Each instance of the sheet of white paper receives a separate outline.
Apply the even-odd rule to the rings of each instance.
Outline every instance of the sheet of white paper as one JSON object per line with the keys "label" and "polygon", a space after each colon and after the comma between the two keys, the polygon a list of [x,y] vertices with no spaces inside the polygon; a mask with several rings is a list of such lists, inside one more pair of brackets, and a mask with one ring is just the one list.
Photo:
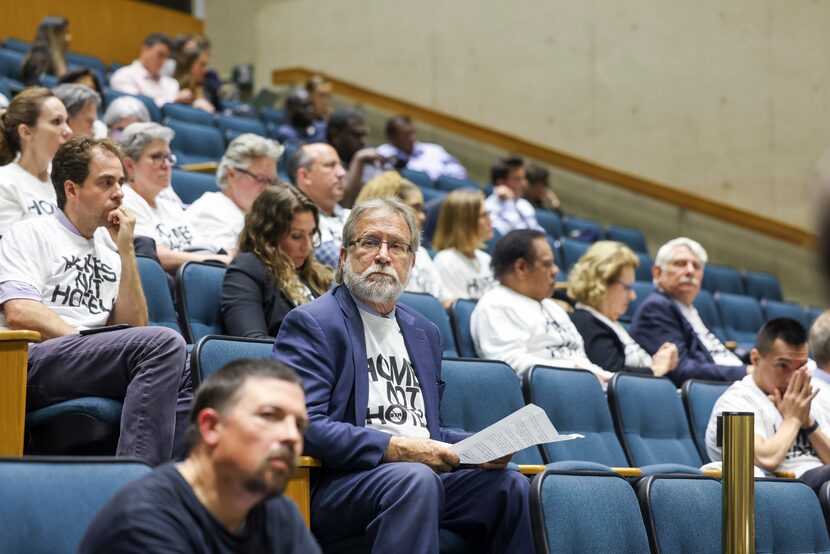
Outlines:
{"label": "sheet of white paper", "polygon": [[533,404],[529,404],[519,410],[462,441],[452,445],[452,450],[458,454],[463,464],[479,464],[494,460],[528,447],[538,444],[583,438],[580,434],[560,435],[548,418],[543,409]]}

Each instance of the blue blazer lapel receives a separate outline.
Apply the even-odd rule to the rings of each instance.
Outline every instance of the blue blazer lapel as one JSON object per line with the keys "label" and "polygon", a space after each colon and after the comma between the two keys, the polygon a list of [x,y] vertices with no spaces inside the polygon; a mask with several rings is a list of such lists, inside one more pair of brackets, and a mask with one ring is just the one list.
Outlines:
{"label": "blue blazer lapel", "polygon": [[368,406],[368,375],[367,356],[365,342],[365,333],[363,323],[355,303],[345,286],[341,285],[335,290],[334,294],[346,319],[346,328],[349,338],[352,355],[352,367],[343,367],[343,371],[350,370],[354,376],[354,395],[355,399],[354,406],[355,411],[354,418],[355,425],[362,427],[365,426],[366,411]]}

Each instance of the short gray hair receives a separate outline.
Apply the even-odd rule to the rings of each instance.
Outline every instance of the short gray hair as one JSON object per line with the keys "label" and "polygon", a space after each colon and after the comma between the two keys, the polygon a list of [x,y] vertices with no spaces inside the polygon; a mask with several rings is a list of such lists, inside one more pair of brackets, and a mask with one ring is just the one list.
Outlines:
{"label": "short gray hair", "polygon": [[809,334],[809,343],[812,356],[818,367],[824,370],[830,370],[830,309],[819,316],[812,325]]}
{"label": "short gray hair", "polygon": [[300,145],[291,155],[286,162],[286,171],[291,182],[296,185],[297,183],[297,173],[300,167],[310,171],[317,156],[318,149],[312,146],[316,143]]}
{"label": "short gray hair", "polygon": [[169,145],[175,133],[172,129],[153,122],[136,122],[127,126],[119,137],[117,142],[125,155],[133,160],[138,160],[144,152],[148,145],[154,141],[160,140]]}
{"label": "short gray hair", "polygon": [[131,117],[136,117],[141,122],[149,122],[151,118],[149,113],[146,107],[142,101],[132,96],[122,96],[113,100],[106,109],[103,120],[107,127],[111,127],[118,121]]}
{"label": "short gray hair", "polygon": [[[420,233],[418,221],[415,212],[411,208],[395,198],[368,200],[356,206],[351,210],[343,229],[341,247],[347,249],[352,241],[355,231],[360,220],[366,213],[378,210],[385,210],[390,211],[398,215],[403,219],[410,231],[410,239],[409,244],[414,255],[420,247]],[[335,276],[335,282],[343,283],[343,272],[342,265],[339,261]]]}
{"label": "short gray hair", "polygon": [[237,167],[246,168],[255,159],[265,157],[277,161],[283,153],[284,147],[277,142],[252,133],[246,133],[239,136],[230,143],[219,164],[216,175],[217,183],[220,189],[225,189],[227,185],[227,171],[229,167]]}
{"label": "short gray hair", "polygon": [[708,262],[708,256],[706,251],[698,242],[686,237],[679,237],[669,241],[660,247],[655,258],[654,265],[664,268],[671,263],[673,250],[678,247],[686,247],[700,260],[702,268]]}
{"label": "short gray hair", "polygon": [[56,86],[52,90],[53,94],[59,98],[66,108],[69,117],[74,117],[85,107],[88,102],[93,102],[97,109],[101,104],[101,96],[94,90],[86,85],[71,83],[67,83]]}

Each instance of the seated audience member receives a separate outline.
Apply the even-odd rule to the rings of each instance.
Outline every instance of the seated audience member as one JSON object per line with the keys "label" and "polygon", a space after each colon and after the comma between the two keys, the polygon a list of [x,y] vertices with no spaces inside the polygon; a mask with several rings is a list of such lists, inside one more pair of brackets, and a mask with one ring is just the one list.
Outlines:
{"label": "seated audience member", "polygon": [[106,109],[104,116],[104,123],[108,129],[108,136],[116,141],[125,129],[132,123],[145,123],[150,122],[150,115],[145,105],[139,99],[129,96],[122,96],[113,100]]}
{"label": "seated audience member", "polygon": [[526,200],[536,209],[541,209],[551,211],[556,213],[562,215],[561,205],[560,201],[554,191],[550,188],[549,181],[549,172],[546,168],[536,165],[529,165],[526,169],[526,177],[528,184],[523,197]]}
{"label": "seated audience member", "polygon": [[415,170],[427,173],[433,181],[442,176],[463,179],[467,177],[466,169],[440,145],[436,144],[419,142],[416,138],[416,133],[411,117],[404,115],[396,115],[388,120],[386,126],[386,135],[389,143],[381,145],[377,149],[378,153],[384,157],[399,160],[408,169]]}
{"label": "seated audience member", "polygon": [[484,207],[482,192],[470,189],[460,189],[452,192],[447,196],[441,208],[432,242],[433,247],[437,252],[434,258],[434,264],[449,294],[454,298],[477,299],[496,285],[490,265],[490,255],[483,251],[484,242],[494,237],[488,213]]}
{"label": "seated audience member", "polygon": [[69,71],[58,79],[58,85],[65,84],[78,84],[87,86],[92,89],[101,96],[103,95],[103,90],[97,78],[91,69],[87,67],[81,67]]}
{"label": "seated audience member", "polygon": [[124,197],[123,204],[136,218],[135,235],[154,239],[157,256],[163,268],[173,275],[181,265],[189,261],[215,260],[226,264],[230,262],[230,256],[218,253],[219,249],[204,242],[187,219],[180,203],[160,193],[170,188],[172,169],[176,159],[170,152],[169,144],[174,134],[173,130],[154,123],[136,123],[129,126],[121,135],[118,142],[124,154],[124,163],[127,175],[127,183],[123,188]]}
{"label": "seated audience member", "polygon": [[69,24],[66,18],[58,16],[46,16],[41,20],[31,47],[24,59],[21,69],[21,81],[27,86],[38,85],[42,76],[46,74],[60,77],[67,73],[68,66],[65,56],[72,38],[68,28]]}
{"label": "seated audience member", "polygon": [[[424,209],[424,199],[423,195],[416,185],[405,179],[396,171],[385,172],[374,178],[365,185],[358,196],[355,204],[360,204],[371,199],[396,198],[413,210],[419,223],[419,229],[422,233],[425,218]],[[441,300],[446,308],[450,306],[454,299],[444,286],[440,275],[428,251],[421,245],[416,253],[415,263],[405,290],[412,292],[427,293]]]}
{"label": "seated audience member", "polygon": [[309,198],[295,187],[281,185],[264,191],[254,202],[251,210],[245,217],[245,226],[240,235],[238,253],[228,268],[222,286],[221,310],[226,332],[230,335],[253,338],[274,338],[286,314],[296,306],[307,303],[327,291],[331,285],[331,270],[316,260],[312,254],[314,245],[319,239],[317,208]]}
{"label": "seated audience member", "polygon": [[74,135],[85,135],[94,138],[98,108],[101,104],[101,96],[88,86],[79,84],[62,84],[55,87],[52,91],[61,101],[64,105],[68,115],[67,122]]}
{"label": "seated audience member", "polygon": [[0,117],[0,193],[0,235],[4,234],[13,223],[28,217],[54,213],[56,202],[55,189],[50,180],[49,171],[51,160],[58,148],[72,136],[72,131],[67,123],[67,112],[62,102],[47,88],[34,87],[26,89],[13,98],[7,109]]}
{"label": "seated audience member", "polygon": [[[29,347],[26,409],[34,410],[69,399],[91,396],[124,399],[117,455],[140,457],[155,465],[183,455],[183,425],[192,396],[189,372],[185,367],[186,348],[182,335],[163,327],[146,327],[149,315],[139,276],[133,245],[135,219],[122,205],[123,168],[120,149],[110,140],[76,136],[60,147],[53,160],[51,176],[57,198],[57,210],[50,215],[20,221],[6,231],[0,245],[0,329],[30,329],[40,333],[44,341]],[[84,335],[84,330],[127,323],[131,328]]]}
{"label": "seated audience member", "polygon": [[345,173],[335,149],[326,143],[314,143],[298,147],[289,159],[287,165],[287,172],[292,182],[314,202],[319,211],[320,246],[315,249],[314,255],[321,262],[333,267],[337,265],[343,227],[350,211],[342,207],[339,203],[343,196],[344,187],[343,180]]}
{"label": "seated audience member", "polygon": [[303,449],[303,435],[307,420],[302,382],[294,371],[277,362],[261,360],[241,360],[222,367],[205,380],[199,389],[190,414],[187,435],[189,454],[181,464],[167,464],[121,489],[99,512],[88,528],[79,548],[80,554],[150,554],[168,552],[200,554],[225,552],[314,554],[321,552],[294,503],[282,495]]}
{"label": "seated audience member", "polygon": [[289,144],[295,145],[320,142],[325,141],[325,125],[314,120],[314,107],[309,94],[304,88],[296,87],[285,100],[285,114],[286,122],[277,128],[274,138],[284,145]]}
{"label": "seated audience member", "polygon": [[330,116],[326,129],[326,140],[335,149],[347,172],[344,182],[344,192],[340,204],[347,208],[352,206],[361,186],[380,173],[384,171],[395,169],[375,148],[367,148],[365,144],[365,137],[368,132],[362,115],[354,110],[346,109],[338,109]]}
{"label": "seated audience member", "polygon": [[754,371],[729,387],[715,403],[706,431],[706,445],[709,456],[714,461],[722,460],[722,449],[717,444],[717,416],[724,412],[750,412],[754,414],[755,447],[755,465],[769,472],[780,471],[792,472],[816,491],[830,478],[830,439],[827,430],[830,423],[819,415],[812,405],[819,391],[811,388],[807,367],[809,351],[806,331],[799,322],[787,318],[777,318],[766,322],[757,335],[756,346],[749,354]]}
{"label": "seated audience member", "polygon": [[309,94],[314,108],[314,116],[316,121],[322,122],[324,127],[332,112],[331,101],[333,89],[333,84],[320,75],[314,75],[308,79],[305,85],[306,90]]}
{"label": "seated audience member", "polygon": [[630,330],[631,336],[650,354],[654,355],[665,342],[675,344],[678,349],[678,365],[668,376],[679,386],[689,378],[728,381],[735,381],[743,378],[748,371],[738,357],[733,353],[707,328],[693,304],[694,299],[700,291],[707,254],[700,244],[688,238],[682,237],[667,242],[659,249],[652,270],[656,290],[645,299],[634,314]]}
{"label": "seated audience member", "polygon": [[440,426],[441,340],[437,327],[413,309],[397,303],[411,270],[420,241],[417,221],[411,210],[394,199],[368,201],[353,208],[345,226],[336,281],[342,284],[316,300],[289,312],[276,339],[273,357],[295,369],[303,378],[308,394],[309,425],[306,437],[306,453],[321,459],[323,465],[311,496],[312,531],[322,544],[364,534],[366,544],[373,552],[392,552],[403,547],[409,553],[438,553],[438,532],[442,526],[476,543],[475,552],[534,552],[529,516],[528,481],[517,472],[503,471],[510,456],[483,465],[483,469],[456,469],[460,458],[448,447],[467,435]]}
{"label": "seated audience member", "polygon": [[192,106],[207,112],[214,113],[222,109],[218,88],[211,87],[206,80],[210,62],[210,55],[209,50],[194,46],[185,49],[182,54],[181,60],[177,62],[174,77],[178,82],[181,91],[190,91],[192,99]]}
{"label": "seated audience member", "polygon": [[161,70],[170,55],[170,41],[164,34],[150,34],[142,43],[138,59],[134,60],[130,65],[119,68],[110,78],[110,85],[114,90],[135,95],[144,95],[153,99],[158,106],[172,102],[192,103],[193,99],[192,92],[188,89],[180,90],[179,83],[175,79],[161,74]]}
{"label": "seated audience member", "polygon": [[677,366],[677,347],[670,343],[663,343],[653,356],[649,355],[630,335],[618,320],[626,311],[631,300],[637,297],[633,287],[639,259],[628,247],[618,242],[600,241],[593,244],[572,268],[568,281],[568,293],[577,303],[571,318],[583,339],[586,353],[590,361],[611,372],[623,371],[663,376]]}
{"label": "seated audience member", "polygon": [[587,369],[596,375],[601,382],[607,381],[611,374],[589,360],[585,352],[582,338],[566,312],[552,298],[556,276],[559,272],[550,246],[544,233],[534,230],[515,230],[501,238],[493,253],[492,268],[499,285],[484,294],[476,305],[471,318],[471,332],[479,357],[505,361],[521,376],[536,364]]}
{"label": "seated audience member", "polygon": [[244,225],[244,216],[249,212],[254,201],[267,187],[278,183],[276,175],[276,164],[283,151],[283,147],[274,141],[251,133],[245,133],[233,140],[229,145],[217,169],[216,178],[221,192],[206,192],[188,208],[185,213],[192,227],[205,243],[224,250],[232,255],[235,251],[240,233]]}
{"label": "seated audience member", "polygon": [[830,421],[830,309],[815,320],[809,332],[809,341],[810,351],[816,366],[807,369],[811,376],[811,385],[820,392],[812,404],[812,409],[823,421]]}
{"label": "seated audience member", "polygon": [[531,204],[522,197],[528,185],[525,173],[524,162],[522,158],[513,156],[500,160],[491,167],[491,180],[494,185],[494,192],[485,200],[485,206],[490,215],[493,227],[503,235],[514,229],[530,229],[543,230],[536,220],[535,210]]}

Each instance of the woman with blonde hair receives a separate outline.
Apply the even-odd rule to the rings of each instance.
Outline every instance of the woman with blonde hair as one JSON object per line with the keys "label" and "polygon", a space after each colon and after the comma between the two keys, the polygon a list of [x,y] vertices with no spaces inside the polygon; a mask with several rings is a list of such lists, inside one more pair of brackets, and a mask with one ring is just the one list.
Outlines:
{"label": "woman with blonde hair", "polygon": [[490,265],[490,255],[482,250],[485,241],[493,238],[493,230],[489,215],[484,205],[484,197],[481,192],[473,189],[458,189],[448,195],[441,208],[435,233],[432,241],[433,247],[438,251],[434,260],[444,285],[455,298],[477,299],[496,285]]}
{"label": "woman with blonde hair", "polygon": [[14,222],[28,217],[53,214],[57,209],[55,189],[50,179],[50,163],[58,148],[72,136],[72,131],[67,123],[68,115],[64,105],[50,90],[39,87],[30,87],[14,97],[5,111],[0,110],[0,178],[0,234],[4,233]]}
{"label": "woman with blonde hair", "polygon": [[678,365],[678,348],[672,343],[664,343],[653,356],[649,355],[630,335],[618,320],[626,311],[630,302],[637,297],[633,287],[639,259],[627,246],[615,241],[600,241],[593,244],[573,267],[569,275],[568,286],[569,295],[577,301],[577,308],[570,317],[583,338],[586,352],[590,361],[612,372],[622,371],[653,374],[657,376],[664,376]]}
{"label": "woman with blonde hair", "polygon": [[25,85],[30,86],[39,84],[41,76],[47,74],[62,77],[67,73],[68,67],[65,56],[72,38],[68,30],[68,19],[58,16],[46,16],[40,21],[33,43],[25,58],[21,67],[21,79]]}
{"label": "woman with blonde hair", "polygon": [[229,335],[253,338],[274,338],[285,316],[290,310],[315,298],[328,290],[332,281],[332,270],[317,261],[311,252],[319,243],[319,215],[316,205],[296,187],[281,184],[264,190],[254,202],[250,211],[245,217],[245,223],[238,244],[238,254],[227,269],[222,287],[221,310],[226,331]]}
{"label": "woman with blonde hair", "polygon": [[[373,178],[362,188],[356,200],[355,205],[373,199],[395,198],[412,208],[416,215],[422,231],[425,219],[423,194],[417,186],[403,177],[397,171],[387,171]],[[406,287],[405,291],[427,293],[441,300],[445,307],[449,307],[454,299],[444,286],[440,275],[427,250],[422,245],[416,253],[416,260],[411,272],[409,281]]]}

